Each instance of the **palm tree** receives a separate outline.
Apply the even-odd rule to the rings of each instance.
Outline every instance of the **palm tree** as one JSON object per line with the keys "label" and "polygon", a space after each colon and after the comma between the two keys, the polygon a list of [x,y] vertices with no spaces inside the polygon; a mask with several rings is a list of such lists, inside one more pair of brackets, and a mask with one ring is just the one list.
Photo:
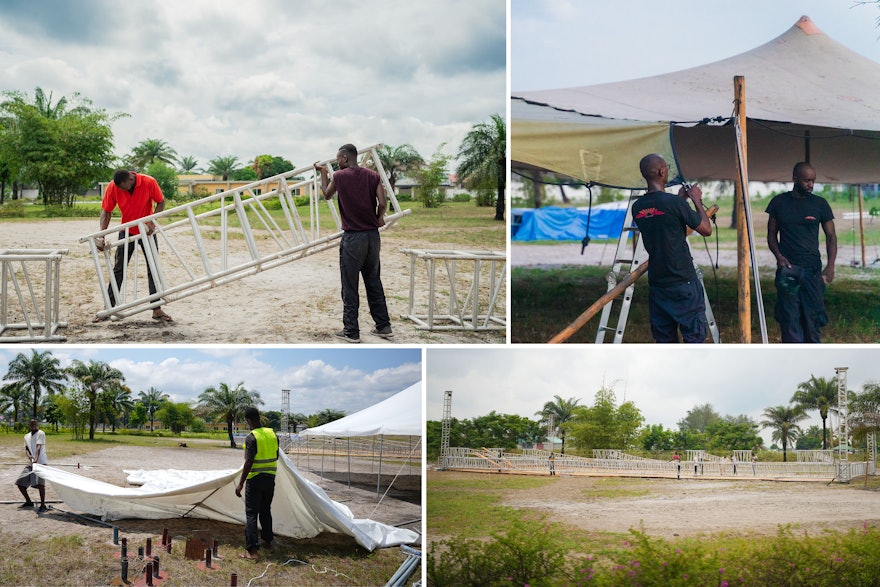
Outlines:
{"label": "palm tree", "polygon": [[223,181],[227,181],[229,176],[239,167],[239,159],[235,156],[221,156],[209,161],[209,165],[206,171],[213,175],[221,175]]}
{"label": "palm tree", "polygon": [[197,397],[200,403],[198,408],[208,416],[216,418],[223,417],[227,425],[227,430],[231,448],[236,448],[233,432],[233,426],[245,409],[252,406],[260,405],[264,403],[260,396],[259,392],[246,390],[243,386],[243,382],[239,382],[234,388],[225,383],[221,383],[216,387],[209,387]]}
{"label": "palm tree", "polygon": [[68,369],[69,373],[83,384],[89,401],[89,440],[93,440],[97,418],[97,400],[99,391],[116,388],[124,385],[124,376],[121,371],[104,362],[91,360],[86,364],[79,360],[74,360]]}
{"label": "palm tree", "polygon": [[131,396],[131,389],[122,383],[121,385],[109,387],[102,392],[110,409],[109,410],[111,418],[111,431],[115,432],[116,423],[120,415],[125,415],[133,408],[134,402]]}
{"label": "palm tree", "polygon": [[554,401],[545,403],[541,411],[535,413],[542,416],[541,424],[552,424],[555,428],[556,434],[560,436],[562,443],[561,455],[565,453],[564,452],[566,425],[574,416],[575,410],[578,406],[580,399],[576,399],[572,397],[566,400],[555,394]]}
{"label": "palm tree", "polygon": [[177,152],[167,144],[163,139],[148,139],[142,141],[132,149],[132,151],[128,158],[130,165],[136,169],[145,169],[151,164],[157,161],[165,164],[169,166],[173,166],[177,159]]}
{"label": "palm tree", "polygon": [[392,190],[395,188],[399,175],[413,172],[425,164],[423,157],[419,154],[413,146],[409,144],[404,144],[397,147],[392,147],[388,145],[381,145],[377,150],[380,161],[388,177]]}
{"label": "palm tree", "polygon": [[346,416],[345,412],[329,408],[327,408],[314,414],[314,422],[313,427],[320,426],[340,419]]}
{"label": "palm tree", "polygon": [[0,387],[0,413],[5,412],[11,408],[13,412],[13,426],[18,422],[20,413],[27,409],[30,398],[29,389],[21,382],[13,382]]}
{"label": "palm tree", "polygon": [[41,353],[34,349],[30,356],[20,352],[9,364],[7,373],[2,379],[14,383],[21,383],[29,390],[33,397],[33,418],[37,418],[37,413],[40,402],[40,396],[43,391],[51,395],[63,389],[63,383],[67,377],[65,371],[61,368],[59,360],[49,350]]}
{"label": "palm tree", "polygon": [[762,428],[772,428],[772,440],[781,442],[783,449],[783,461],[787,462],[787,448],[790,442],[794,442],[801,435],[801,430],[797,423],[808,417],[800,406],[783,406],[778,406],[765,408],[763,415],[767,418],[761,422]]}
{"label": "palm tree", "polygon": [[456,172],[461,183],[475,187],[493,183],[497,188],[496,211],[495,220],[504,221],[506,174],[506,123],[500,114],[492,114],[491,121],[475,124],[460,145],[457,157],[460,162]]}
{"label": "palm tree", "polygon": [[793,395],[790,401],[796,404],[804,410],[818,410],[822,423],[822,449],[828,449],[826,421],[830,410],[835,410],[837,405],[837,381],[811,375],[809,380],[798,385],[798,389]]}
{"label": "palm tree", "polygon": [[161,408],[166,401],[170,400],[170,396],[166,393],[151,386],[146,392],[142,391],[139,392],[139,401],[145,406],[147,417],[150,423],[150,431],[153,432],[153,425],[157,411]]}
{"label": "palm tree", "polygon": [[193,156],[186,155],[180,158],[179,161],[179,172],[183,174],[187,174],[195,172],[198,165],[198,160]]}
{"label": "palm tree", "polygon": [[54,106],[51,104],[52,98],[52,91],[47,98],[42,88],[36,86],[35,93],[34,105],[42,116],[49,119],[56,120],[60,119],[65,113],[67,105],[67,99],[63,96],[58,99]]}

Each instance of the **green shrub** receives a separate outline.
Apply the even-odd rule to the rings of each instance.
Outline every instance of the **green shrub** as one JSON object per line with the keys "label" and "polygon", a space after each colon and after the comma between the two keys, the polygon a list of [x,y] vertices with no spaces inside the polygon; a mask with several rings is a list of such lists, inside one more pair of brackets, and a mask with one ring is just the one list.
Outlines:
{"label": "green shrub", "polygon": [[16,200],[10,200],[4,203],[0,208],[0,218],[22,218],[26,217],[26,212],[24,204],[20,198]]}
{"label": "green shrub", "polygon": [[466,193],[458,193],[453,196],[453,202],[470,202],[472,198],[470,194]]}

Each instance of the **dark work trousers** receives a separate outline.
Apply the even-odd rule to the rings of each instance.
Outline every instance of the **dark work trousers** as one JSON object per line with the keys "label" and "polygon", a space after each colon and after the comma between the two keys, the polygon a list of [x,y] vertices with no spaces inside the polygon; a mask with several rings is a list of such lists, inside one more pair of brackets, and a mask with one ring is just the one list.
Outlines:
{"label": "dark work trousers", "polygon": [[780,327],[782,343],[820,343],[821,328],[829,322],[824,304],[824,295],[826,287],[822,278],[821,267],[813,268],[794,265],[790,268],[777,267],[775,282],[777,293],[777,299],[775,307],[775,317]]}
{"label": "dark work trousers", "polygon": [[649,286],[649,312],[652,335],[656,343],[679,343],[678,332],[680,328],[683,343],[704,343],[708,332],[708,327],[703,289],[699,281],[695,280],[678,285],[663,287]]}
{"label": "dark work trousers", "polygon": [[355,338],[359,337],[358,313],[359,309],[359,275],[363,276],[369,310],[378,330],[391,326],[380,276],[380,237],[378,229],[354,232],[345,232],[342,237],[339,250],[343,308],[343,324],[345,334]]}
{"label": "dark work trousers", "polygon": [[[254,477],[246,480],[245,487],[245,506],[246,520],[245,531],[246,547],[249,552],[255,552],[259,547],[259,538],[266,542],[272,542],[274,538],[272,527],[271,505],[274,496],[275,484],[275,475],[265,474],[259,474]],[[258,517],[261,530],[258,534]]]}
{"label": "dark work trousers", "polygon": [[[113,271],[115,280],[117,285],[117,289],[120,288],[123,281],[127,265],[130,260],[135,248],[134,244],[130,242],[126,244],[119,245],[116,250],[114,267]],[[144,261],[147,266],[148,286],[150,294],[155,294],[157,290],[154,281],[149,265],[146,260],[144,240],[141,239],[137,241],[144,253]],[[111,284],[108,284],[108,292],[111,306],[115,306],[116,302],[114,292]],[[158,249],[158,243],[155,233],[152,237],[157,251]],[[124,239],[125,235],[124,231],[120,231],[119,236],[120,240]],[[126,256],[126,247],[127,249],[127,259]]]}

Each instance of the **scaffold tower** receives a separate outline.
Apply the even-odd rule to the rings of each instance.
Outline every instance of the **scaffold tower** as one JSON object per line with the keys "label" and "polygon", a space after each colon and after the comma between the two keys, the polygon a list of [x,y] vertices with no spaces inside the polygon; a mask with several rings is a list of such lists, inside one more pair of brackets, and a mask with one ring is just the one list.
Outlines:
{"label": "scaffold tower", "polygon": [[448,466],[449,446],[450,442],[451,416],[452,390],[446,390],[444,396],[443,418],[442,420],[441,437],[440,460],[439,465],[441,470],[445,470]]}
{"label": "scaffold tower", "polygon": [[290,424],[289,420],[290,414],[290,389],[282,389],[281,416],[281,424],[280,431],[283,436],[288,439],[290,438]]}
{"label": "scaffold tower", "polygon": [[841,482],[850,482],[851,476],[848,464],[849,437],[847,420],[848,414],[848,408],[847,386],[846,382],[848,367],[839,367],[834,369],[837,377],[838,425],[838,455],[839,469],[838,480]]}

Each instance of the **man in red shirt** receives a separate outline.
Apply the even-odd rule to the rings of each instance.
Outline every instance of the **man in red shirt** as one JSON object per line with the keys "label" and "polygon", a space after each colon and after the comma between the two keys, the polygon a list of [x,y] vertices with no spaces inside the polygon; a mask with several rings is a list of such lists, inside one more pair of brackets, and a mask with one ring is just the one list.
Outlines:
{"label": "man in red shirt", "polygon": [[363,277],[370,313],[376,326],[370,333],[387,340],[393,336],[383,287],[380,276],[380,241],[379,228],[384,225],[384,215],[387,208],[386,196],[378,172],[358,166],[356,147],[350,143],[339,148],[336,159],[339,170],[329,180],[326,166],[315,163],[315,169],[320,172],[322,188],[325,199],[331,199],[333,195],[338,193],[338,204],[344,233],[340,243],[340,267],[342,287],[343,313],[343,329],[334,335],[350,343],[360,343],[358,316],[359,304],[359,273]]}
{"label": "man in red shirt", "polygon": [[[113,181],[106,189],[102,202],[102,210],[100,218],[100,231],[108,228],[113,210],[118,206],[122,214],[122,223],[133,221],[162,211],[165,206],[164,197],[155,179],[149,176],[126,170],[117,170],[114,174]],[[122,284],[127,264],[135,250],[131,243],[127,246],[121,245],[117,247],[113,272],[118,289]],[[157,306],[153,311],[153,319],[171,323],[172,318]],[[152,274],[147,264],[149,294],[153,294],[157,291]],[[154,243],[157,247],[157,240],[153,233],[156,227],[153,222],[146,222],[147,236],[153,235]],[[108,292],[111,304],[116,305],[112,284],[108,284]],[[103,237],[99,237],[96,242],[98,250],[103,251],[106,247]],[[136,235],[140,232],[136,225],[128,228],[129,235]],[[95,322],[105,321],[107,317],[95,317]],[[140,247],[144,252],[144,240],[137,240]],[[119,238],[124,240],[126,231],[120,231]]]}

